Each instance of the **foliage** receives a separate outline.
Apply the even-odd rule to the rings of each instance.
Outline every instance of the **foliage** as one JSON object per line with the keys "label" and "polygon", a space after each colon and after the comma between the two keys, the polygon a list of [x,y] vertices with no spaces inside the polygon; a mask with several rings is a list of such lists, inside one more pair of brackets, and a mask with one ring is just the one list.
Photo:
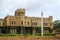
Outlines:
{"label": "foliage", "polygon": [[57,20],[53,22],[54,28],[55,29],[60,29],[60,20]]}
{"label": "foliage", "polygon": [[23,34],[0,34],[0,36],[23,36]]}
{"label": "foliage", "polygon": [[[30,35],[32,34],[25,34],[27,35],[21,34],[0,34],[0,36],[41,36],[41,33],[38,33],[34,34]],[[56,34],[50,33],[44,33],[44,36],[54,36]]]}

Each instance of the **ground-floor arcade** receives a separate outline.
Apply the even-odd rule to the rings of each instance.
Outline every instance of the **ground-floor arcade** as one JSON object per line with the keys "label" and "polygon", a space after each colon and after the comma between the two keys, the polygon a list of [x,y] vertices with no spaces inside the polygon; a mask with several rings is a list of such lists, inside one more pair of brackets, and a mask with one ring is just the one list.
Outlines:
{"label": "ground-floor arcade", "polygon": [[[41,27],[30,27],[18,26],[19,27],[15,26],[11,26],[7,27],[0,27],[0,34],[32,34],[41,33]],[[49,27],[44,27],[44,33],[51,32],[52,32],[52,29],[48,28]]]}

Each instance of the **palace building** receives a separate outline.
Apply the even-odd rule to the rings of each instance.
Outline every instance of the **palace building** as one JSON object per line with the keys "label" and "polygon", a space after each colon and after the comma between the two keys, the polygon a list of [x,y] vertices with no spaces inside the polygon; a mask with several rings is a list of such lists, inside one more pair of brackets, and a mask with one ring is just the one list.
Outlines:
{"label": "palace building", "polygon": [[[40,33],[41,31],[41,18],[39,17],[31,17],[25,16],[25,9],[23,8],[19,8],[21,9],[17,9],[15,12],[15,15],[13,16],[9,16],[9,15],[4,18],[5,19],[0,19],[0,34],[22,34],[27,33],[25,34],[31,33],[29,34],[36,33]],[[46,17],[44,18],[43,19],[44,32],[52,32],[53,26],[52,22],[53,18],[54,17],[50,16],[47,18]]]}

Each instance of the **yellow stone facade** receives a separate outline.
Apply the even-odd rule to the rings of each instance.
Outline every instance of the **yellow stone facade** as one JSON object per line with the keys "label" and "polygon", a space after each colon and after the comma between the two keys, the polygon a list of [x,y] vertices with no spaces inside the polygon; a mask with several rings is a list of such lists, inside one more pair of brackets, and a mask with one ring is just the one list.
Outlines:
{"label": "yellow stone facade", "polygon": [[[15,15],[13,16],[9,16],[9,15],[4,18],[5,19],[0,19],[0,27],[1,27],[8,26],[6,27],[12,26],[17,27],[21,26],[28,27],[41,27],[41,18],[39,17],[31,17],[25,16],[25,9],[23,8],[19,8],[21,9],[17,9],[15,12]],[[48,28],[53,29],[53,25],[52,22],[53,18],[54,17],[50,16],[47,18],[43,18],[43,26]]]}
{"label": "yellow stone facade", "polygon": [[[5,19],[0,19],[0,26],[20,26],[31,27],[31,26],[36,27],[40,27],[41,25],[41,18],[39,17],[31,17],[25,16],[25,9],[18,9],[15,11],[15,15],[13,16],[6,16]],[[43,20],[44,24],[44,27],[48,27],[52,28],[53,26],[52,21],[52,19],[53,21],[52,16],[47,17],[49,18],[44,18]],[[36,24],[36,25],[33,24],[37,23]],[[21,22],[22,22],[22,23],[21,24]]]}

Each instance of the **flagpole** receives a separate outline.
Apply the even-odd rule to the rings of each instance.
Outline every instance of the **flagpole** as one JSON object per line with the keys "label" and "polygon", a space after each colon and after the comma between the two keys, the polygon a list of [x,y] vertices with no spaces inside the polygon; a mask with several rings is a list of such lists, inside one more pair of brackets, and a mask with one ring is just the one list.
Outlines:
{"label": "flagpole", "polygon": [[43,12],[41,12],[41,36],[43,36]]}

